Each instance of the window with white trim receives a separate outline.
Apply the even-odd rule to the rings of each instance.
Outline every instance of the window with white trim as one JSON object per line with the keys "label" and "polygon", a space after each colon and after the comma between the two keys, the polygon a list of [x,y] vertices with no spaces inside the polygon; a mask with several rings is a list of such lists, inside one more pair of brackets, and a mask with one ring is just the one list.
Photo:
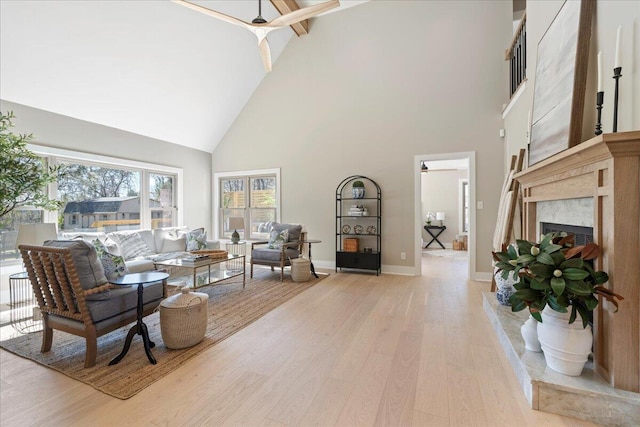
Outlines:
{"label": "window with white trim", "polygon": [[[233,232],[237,231],[243,240],[268,239],[272,223],[280,220],[280,176],[279,169],[267,169],[269,170],[245,171],[226,173],[218,173],[214,174],[215,186],[216,220],[218,237],[230,239]],[[235,228],[241,223],[243,228]]]}
{"label": "window with white trim", "polygon": [[0,224],[0,264],[19,261],[19,255],[15,248],[15,241],[20,224],[37,223],[57,223],[59,231],[111,231],[129,229],[152,228],[181,225],[182,182],[182,169],[154,164],[28,144],[26,148],[41,156],[49,165],[63,164],[58,182],[48,186],[48,197],[64,201],[64,206],[58,211],[46,211],[26,206],[21,206],[5,216]]}

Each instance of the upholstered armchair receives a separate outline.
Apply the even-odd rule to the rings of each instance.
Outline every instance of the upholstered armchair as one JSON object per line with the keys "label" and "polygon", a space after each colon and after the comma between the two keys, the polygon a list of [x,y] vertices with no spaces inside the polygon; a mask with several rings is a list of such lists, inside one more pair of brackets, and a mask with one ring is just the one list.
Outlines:
{"label": "upholstered armchair", "polygon": [[281,271],[281,282],[284,278],[284,268],[291,265],[290,260],[300,257],[303,247],[303,243],[306,238],[306,232],[301,224],[285,224],[273,223],[269,241],[261,241],[253,242],[251,246],[250,277],[253,277],[254,264],[270,266],[273,272],[275,267],[280,267]]}

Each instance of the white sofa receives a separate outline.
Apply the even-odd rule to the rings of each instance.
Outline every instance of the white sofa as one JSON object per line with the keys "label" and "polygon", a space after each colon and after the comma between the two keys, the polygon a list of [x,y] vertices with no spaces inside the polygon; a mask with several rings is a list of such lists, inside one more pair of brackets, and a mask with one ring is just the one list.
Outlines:
{"label": "white sofa", "polygon": [[[128,272],[133,273],[154,270],[153,261],[184,257],[188,254],[186,247],[187,234],[189,231],[187,227],[169,227],[171,228],[131,230],[112,232],[66,232],[62,231],[58,234],[59,239],[67,240],[81,238],[89,243],[97,239],[103,243],[111,254],[123,256]],[[206,240],[206,249],[219,249],[220,241]],[[133,249],[129,245],[140,244],[140,240],[147,246],[140,251]],[[131,235],[136,234],[140,239]]]}

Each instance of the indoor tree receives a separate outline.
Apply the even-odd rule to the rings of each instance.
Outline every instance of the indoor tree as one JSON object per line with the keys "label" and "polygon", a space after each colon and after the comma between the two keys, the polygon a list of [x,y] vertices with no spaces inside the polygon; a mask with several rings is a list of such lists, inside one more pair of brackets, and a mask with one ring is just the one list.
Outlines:
{"label": "indoor tree", "polygon": [[10,110],[7,114],[0,112],[0,164],[0,217],[4,217],[16,208],[22,206],[30,206],[42,208],[48,210],[57,210],[60,206],[60,202],[48,197],[46,188],[48,184],[57,180],[58,167],[47,167],[41,158],[27,148],[27,142],[32,139],[32,134],[15,134],[11,131],[14,114]]}

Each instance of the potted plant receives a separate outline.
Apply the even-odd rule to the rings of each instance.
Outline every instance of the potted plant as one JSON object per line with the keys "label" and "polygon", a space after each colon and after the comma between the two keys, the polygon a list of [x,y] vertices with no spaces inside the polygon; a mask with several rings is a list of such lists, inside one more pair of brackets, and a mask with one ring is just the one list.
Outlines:
{"label": "potted plant", "polygon": [[361,180],[357,180],[352,183],[352,188],[353,198],[364,198],[365,192],[364,184]]}
{"label": "potted plant", "polygon": [[433,223],[432,222],[435,218],[435,214],[432,212],[427,212],[426,219],[426,225],[429,226]]}
{"label": "potted plant", "polygon": [[[516,290],[509,299],[512,311],[516,312],[528,308],[532,317],[540,323],[537,329],[539,340],[549,367],[557,371],[570,375],[579,375],[591,350],[592,334],[589,325],[593,317],[593,311],[598,305],[598,295],[606,299],[618,309],[617,298],[622,301],[623,297],[602,286],[608,279],[607,272],[594,270],[593,261],[600,253],[600,248],[594,243],[578,246],[574,246],[574,236],[563,233],[550,233],[545,235],[539,243],[521,240],[493,254],[498,272],[506,279],[511,273],[519,279],[514,286]],[[564,355],[557,355],[555,350],[563,344],[573,346]],[[570,360],[577,352],[583,353],[574,360]],[[579,314],[582,322],[573,323],[577,320]]]}

